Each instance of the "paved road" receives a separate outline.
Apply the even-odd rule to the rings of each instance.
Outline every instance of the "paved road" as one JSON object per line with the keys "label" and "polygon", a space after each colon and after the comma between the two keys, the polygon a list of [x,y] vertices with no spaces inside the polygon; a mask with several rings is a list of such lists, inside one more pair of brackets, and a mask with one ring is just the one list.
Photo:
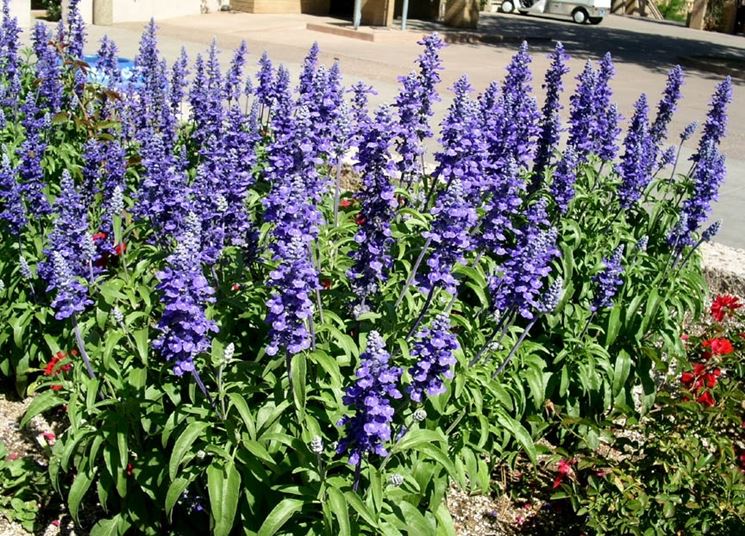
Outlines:
{"label": "paved road", "polygon": [[[539,94],[543,74],[549,63],[546,56],[552,49],[556,40],[562,41],[571,57],[571,77],[576,76],[587,59],[597,60],[606,51],[610,51],[616,60],[617,75],[613,83],[615,97],[622,112],[628,117],[640,92],[646,92],[654,103],[664,87],[667,70],[687,57],[703,55],[745,59],[745,38],[741,37],[693,30],[677,26],[624,17],[609,16],[598,26],[580,26],[564,20],[513,15],[487,14],[482,17],[480,30],[505,36],[507,40],[501,44],[453,44],[442,51],[446,70],[443,76],[444,87],[449,87],[463,73],[467,73],[478,91],[494,79],[501,79],[520,39],[528,39],[534,54],[535,89]],[[306,30],[307,21],[329,20],[316,17],[217,13],[208,15],[159,21],[161,51],[171,60],[183,45],[192,57],[202,51],[214,37],[223,50],[232,49],[245,39],[254,55],[253,67],[263,49],[276,61],[284,63],[296,74],[308,48],[315,40],[320,44],[323,62],[340,61],[348,83],[362,79],[376,86],[379,102],[390,102],[397,93],[397,77],[410,69],[418,51],[416,34],[392,30],[380,30],[375,34],[382,39],[373,43]],[[735,78],[734,102],[731,107],[729,134],[721,146],[728,159],[728,176],[713,215],[725,222],[718,241],[745,250],[745,176],[745,78]],[[675,137],[691,120],[703,121],[711,92],[722,75],[688,68],[684,98],[671,126]],[[141,24],[124,24],[113,27],[90,27],[89,32],[93,45],[105,32],[116,40],[124,54],[131,56],[136,52]],[[439,105],[438,116],[442,115],[447,105],[447,98]],[[696,148],[694,139],[686,149]],[[568,89],[575,89],[572,77]],[[230,54],[224,53],[223,60],[227,62]]]}

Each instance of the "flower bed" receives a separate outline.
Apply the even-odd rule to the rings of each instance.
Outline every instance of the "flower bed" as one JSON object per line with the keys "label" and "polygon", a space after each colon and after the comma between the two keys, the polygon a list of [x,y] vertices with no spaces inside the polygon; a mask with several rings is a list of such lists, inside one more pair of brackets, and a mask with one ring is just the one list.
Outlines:
{"label": "flower bed", "polygon": [[[623,140],[610,85],[614,70],[610,55],[579,73],[579,88],[569,100],[569,125],[559,119],[568,58],[559,43],[545,78],[546,101],[541,109],[531,91],[530,56],[524,44],[515,55],[503,80],[475,96],[466,76],[454,85],[432,173],[425,170],[423,143],[435,134],[430,123],[438,97],[441,39],[435,34],[422,39],[423,51],[393,104],[369,110],[366,84],[344,87],[339,66],[319,66],[317,46],[309,50],[299,82],[262,55],[255,80],[245,78],[246,46],[235,50],[228,70],[221,73],[216,45],[191,63],[184,53],[169,67],[159,54],[154,22],[144,32],[132,77],[122,79],[114,42],[102,40],[94,78],[82,58],[85,29],[73,3],[70,21],[52,36],[44,25],[33,29],[33,55],[22,61],[14,21],[5,14],[0,37],[3,163],[0,167],[0,299],[0,373],[34,398],[23,423],[41,413],[58,412],[61,427],[51,446],[49,478],[77,523],[96,513],[92,534],[228,534],[240,527],[250,534],[432,534],[453,531],[444,498],[451,483],[470,492],[488,492],[495,467],[532,463],[581,437],[591,447],[609,416],[636,419],[654,407],[659,372],[684,351],[680,325],[686,313],[700,312],[705,289],[697,249],[719,226],[703,227],[724,175],[724,160],[718,149],[732,92],[729,78],[717,85],[693,163],[677,162],[680,143],[667,147],[668,124],[681,97],[683,72],[673,68],[655,115],[643,95],[637,102]],[[352,193],[340,188],[342,161],[352,159],[360,188]],[[558,146],[562,130],[569,130],[567,147]],[[694,135],[693,124],[679,138]]]}

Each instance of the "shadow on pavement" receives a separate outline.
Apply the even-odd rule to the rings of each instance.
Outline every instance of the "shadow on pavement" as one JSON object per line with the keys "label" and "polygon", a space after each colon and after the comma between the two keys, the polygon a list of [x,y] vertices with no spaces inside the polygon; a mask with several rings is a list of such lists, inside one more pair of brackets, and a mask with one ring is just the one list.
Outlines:
{"label": "shadow on pavement", "polygon": [[[686,63],[686,57],[700,57],[721,58],[727,62],[742,61],[745,56],[745,38],[742,39],[742,46],[730,46],[696,38],[707,34],[681,28],[672,31],[688,32],[691,37],[681,37],[660,32],[667,26],[648,21],[633,20],[636,25],[644,24],[649,26],[648,31],[643,32],[607,26],[603,23],[597,26],[576,24],[566,19],[545,16],[539,17],[533,16],[481,14],[478,32],[486,37],[480,46],[514,47],[515,42],[527,40],[533,52],[550,51],[556,41],[561,41],[570,55],[577,57],[591,57],[598,58],[607,51],[611,52],[615,61],[634,63],[655,71],[664,72],[677,63]],[[687,70],[697,73],[706,78],[721,79],[723,73],[688,64]],[[453,31],[453,29],[434,23],[412,21],[412,27],[425,31],[430,30]],[[735,76],[733,81],[738,84],[745,85],[745,79]],[[501,36],[506,41],[501,43],[488,36]]]}

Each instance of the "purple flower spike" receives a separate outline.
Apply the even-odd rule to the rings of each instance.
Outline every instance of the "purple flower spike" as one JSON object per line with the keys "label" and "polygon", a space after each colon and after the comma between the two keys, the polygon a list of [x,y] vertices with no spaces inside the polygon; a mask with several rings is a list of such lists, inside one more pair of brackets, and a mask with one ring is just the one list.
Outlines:
{"label": "purple flower spike", "polygon": [[100,73],[105,85],[112,87],[118,87],[122,81],[122,77],[118,62],[118,48],[116,44],[105,35],[101,40],[98,55],[99,59],[96,68]]}
{"label": "purple flower spike", "polygon": [[185,230],[179,235],[176,251],[168,257],[165,269],[157,274],[164,311],[157,328],[161,333],[153,343],[153,347],[168,361],[172,364],[174,373],[178,376],[195,371],[194,359],[210,347],[210,333],[218,333],[218,327],[214,322],[208,319],[205,312],[207,304],[214,302],[214,291],[203,274],[200,260],[200,239],[199,234],[201,223],[196,215],[190,213],[186,218]]}
{"label": "purple flower spike", "polygon": [[449,319],[446,314],[439,314],[433,321],[431,327],[425,327],[417,335],[411,355],[418,360],[409,370],[412,380],[406,390],[412,400],[419,403],[423,402],[425,396],[434,397],[447,391],[442,378],[453,379],[453,368],[457,361],[453,353],[459,349],[457,339],[451,330]]}
{"label": "purple flower spike", "polygon": [[588,60],[582,73],[577,77],[578,82],[576,93],[571,98],[569,145],[573,147],[580,161],[585,161],[590,153],[594,151],[596,143],[595,137],[597,130],[597,93],[598,75],[593,66],[592,62]]}
{"label": "purple flower spike", "polygon": [[621,177],[622,182],[618,190],[619,199],[622,207],[628,209],[635,205],[651,180],[652,154],[652,143],[649,136],[648,111],[646,96],[642,94],[635,105],[635,111],[624,142],[625,151],[617,170]]}
{"label": "purple flower spike", "polygon": [[63,98],[63,88],[61,80],[61,59],[52,44],[52,34],[43,23],[39,22],[34,26],[33,37],[33,47],[37,59],[36,68],[36,75],[40,82],[39,89],[39,95],[50,112],[54,114],[61,109]]}
{"label": "purple flower spike", "polygon": [[504,146],[507,150],[506,156],[511,157],[520,168],[526,168],[532,158],[540,128],[538,124],[540,114],[536,100],[532,93],[532,74],[529,67],[531,60],[526,42],[522,42],[518,52],[512,59],[509,65],[502,89],[503,97],[503,107],[506,120],[506,128],[504,138]]}
{"label": "purple flower spike", "polygon": [[727,124],[727,108],[733,97],[733,91],[731,77],[728,76],[718,85],[712,98],[706,121],[703,128],[703,133],[698,148],[698,152],[691,158],[697,163],[709,149],[710,145],[718,146],[721,139],[724,135]]}
{"label": "purple flower spike", "polygon": [[388,454],[384,444],[391,440],[392,431],[391,426],[395,413],[390,400],[402,398],[397,386],[401,373],[401,368],[389,366],[390,354],[386,351],[384,341],[377,331],[373,331],[368,334],[366,350],[360,355],[360,363],[356,373],[356,382],[347,389],[342,401],[354,411],[354,415],[343,417],[336,425],[345,427],[345,436],[339,442],[337,449],[339,455],[349,453],[349,461],[351,465],[359,466],[365,457],[370,454],[384,456]]}
{"label": "purple flower spike", "polygon": [[431,212],[434,217],[431,230],[423,233],[424,238],[429,239],[431,243],[431,254],[426,263],[429,269],[418,277],[418,284],[423,291],[428,292],[438,285],[443,286],[451,295],[456,293],[458,283],[451,273],[456,264],[465,262],[464,254],[475,247],[475,241],[472,236],[472,231],[477,222],[477,214],[473,204],[468,201],[465,195],[465,190],[460,180],[456,177],[446,190],[439,195],[435,206]]}
{"label": "purple flower spike", "polygon": [[[445,43],[437,33],[433,33],[426,36],[417,43],[425,49],[419,57],[417,61],[419,68],[419,78],[421,86],[421,108],[420,115],[423,120],[421,125],[425,127],[427,119],[433,115],[433,104],[440,100],[437,89],[441,79],[439,74],[443,69],[440,53],[441,49],[445,47]],[[420,138],[432,136],[431,131],[427,130],[423,130],[420,134]]]}
{"label": "purple flower spike", "polygon": [[356,167],[362,178],[362,187],[356,197],[360,203],[361,209],[357,219],[359,227],[354,239],[358,246],[351,254],[355,264],[347,273],[352,288],[360,304],[364,304],[367,298],[376,292],[381,282],[385,281],[392,262],[390,251],[393,240],[390,227],[395,214],[397,204],[391,179],[395,171],[395,165],[391,156],[391,146],[395,133],[394,122],[388,109],[382,107],[376,115],[375,119],[362,133],[357,155],[358,163]]}
{"label": "purple flower spike", "polygon": [[578,160],[573,148],[567,147],[562,158],[554,171],[550,188],[550,192],[554,199],[561,213],[564,214],[567,212],[569,205],[575,194],[574,185],[576,181]]}
{"label": "purple flower spike", "polygon": [[316,72],[318,66],[319,50],[319,46],[317,42],[314,42],[304,60],[303,67],[300,77],[300,82],[298,92],[302,95],[312,94],[314,91],[314,84]]}
{"label": "purple flower spike", "polygon": [[491,194],[485,205],[485,214],[481,223],[481,233],[479,237],[479,245],[488,252],[496,256],[504,256],[507,252],[504,248],[507,238],[507,232],[513,230],[512,218],[522,204],[521,195],[524,189],[524,183],[519,176],[517,166],[514,161],[508,160],[504,165],[493,170],[493,179],[487,192]]}
{"label": "purple flower spike", "polygon": [[22,197],[21,188],[17,181],[17,170],[11,166],[9,158],[7,154],[3,153],[0,169],[0,221],[4,221],[7,226],[8,232],[8,236],[15,236],[20,237],[27,224],[27,219]]}
{"label": "purple flower spike", "polygon": [[259,70],[257,74],[257,85],[255,90],[255,94],[261,105],[267,108],[271,107],[273,99],[273,95],[274,73],[272,63],[265,51],[259,61]]}
{"label": "purple flower spike", "polygon": [[73,58],[82,58],[85,44],[86,34],[86,29],[84,21],[79,8],[80,0],[70,0],[68,14],[68,46],[67,51]]}
{"label": "purple flower spike", "polygon": [[560,112],[562,108],[560,100],[563,89],[563,76],[569,72],[569,68],[566,64],[569,58],[564,49],[562,43],[558,42],[551,56],[552,63],[546,74],[543,86],[546,94],[540,126],[540,133],[533,170],[534,175],[533,182],[533,191],[537,188],[543,180],[543,175],[547,166],[551,164],[551,160],[558,144],[561,130]]}
{"label": "purple flower spike", "polygon": [[9,0],[3,0],[2,11],[2,23],[0,27],[0,71],[7,84],[0,96],[0,100],[5,107],[12,109],[17,108],[21,91],[21,60],[19,53],[21,42],[20,36],[21,31],[17,18],[10,15]]}
{"label": "purple flower spike", "polygon": [[83,312],[87,307],[93,303],[88,296],[87,288],[82,284],[80,280],[72,271],[67,260],[61,252],[55,251],[52,255],[52,284],[56,292],[51,305],[55,312],[55,318],[58,320],[64,320],[74,315],[74,314]]}
{"label": "purple flower spike", "polygon": [[52,304],[57,319],[64,319],[82,310],[91,303],[88,299],[87,290],[81,283],[80,279],[89,279],[92,274],[92,264],[94,251],[91,238],[88,232],[87,208],[83,203],[81,196],[76,189],[69,172],[64,170],[61,180],[61,190],[54,207],[56,218],[53,229],[49,236],[47,246],[44,250],[47,259],[39,264],[38,274],[47,282],[47,292],[56,291],[56,297]]}
{"label": "purple flower spike", "polygon": [[311,337],[309,327],[313,314],[312,294],[319,288],[318,275],[311,261],[308,245],[301,237],[293,237],[290,242],[284,246],[279,266],[269,274],[268,286],[272,289],[272,296],[267,302],[268,311],[267,322],[270,326],[270,341],[266,349],[267,355],[273,356],[284,350],[289,355],[294,355],[311,347]]}
{"label": "purple flower spike", "polygon": [[442,124],[440,141],[443,149],[435,155],[438,165],[435,174],[439,181],[449,185],[455,178],[459,179],[466,195],[479,195],[486,186],[483,170],[487,164],[487,147],[481,129],[482,124],[477,103],[468,96],[473,90],[466,76],[461,76],[453,86],[454,99],[447,116]]}
{"label": "purple flower spike", "polygon": [[684,130],[680,133],[680,139],[681,143],[683,143],[692,137],[698,125],[695,121],[686,126]]}
{"label": "purple flower spike", "polygon": [[681,88],[683,84],[684,75],[681,67],[676,65],[668,74],[666,85],[662,98],[658,105],[658,111],[655,120],[650,128],[650,137],[656,146],[662,145],[667,136],[667,130],[681,96]]}
{"label": "purple flower spike", "polygon": [[623,278],[621,277],[624,271],[623,263],[624,246],[620,245],[614,252],[611,258],[607,259],[603,259],[601,271],[592,278],[595,288],[593,301],[591,307],[593,312],[613,306],[613,300],[623,284]]}
{"label": "purple flower spike", "polygon": [[526,214],[527,223],[515,231],[515,245],[506,252],[506,259],[500,268],[500,273],[489,278],[489,286],[493,307],[503,313],[513,309],[524,318],[529,320],[533,319],[536,311],[540,309],[540,301],[545,280],[551,271],[551,263],[559,254],[556,244],[558,234],[555,228],[548,227],[545,198],[528,207]]}
{"label": "purple flower spike", "polygon": [[707,220],[711,211],[712,203],[718,199],[719,189],[724,180],[726,171],[724,157],[718,150],[712,141],[707,149],[700,157],[694,169],[693,176],[693,192],[683,203],[681,210],[681,223],[675,228],[668,242],[679,250],[686,245],[692,245],[696,242],[692,239],[692,233],[696,232]]}
{"label": "purple flower spike", "polygon": [[398,78],[402,86],[395,105],[398,110],[399,122],[399,136],[398,151],[402,158],[399,164],[399,169],[402,175],[409,175],[421,169],[419,161],[424,151],[422,144],[423,140],[433,135],[429,122],[433,114],[433,103],[440,100],[437,91],[437,86],[440,81],[440,72],[443,68],[439,54],[445,43],[438,34],[432,33],[417,43],[425,48],[417,60],[418,72],[413,72],[406,76]]}
{"label": "purple flower spike", "polygon": [[240,45],[235,51],[231,64],[226,76],[225,89],[226,99],[231,103],[237,102],[244,87],[243,77],[248,49],[245,41],[241,41]]}
{"label": "purple flower spike", "polygon": [[183,46],[179,56],[172,66],[170,102],[171,108],[174,114],[180,113],[181,109],[181,105],[185,97],[188,84],[189,66],[188,54]]}
{"label": "purple flower spike", "polygon": [[39,217],[51,213],[51,207],[44,192],[45,185],[44,174],[41,163],[47,145],[44,139],[43,134],[49,126],[49,119],[47,115],[41,115],[34,97],[33,93],[29,93],[22,108],[23,116],[22,122],[25,129],[26,138],[17,151],[20,158],[19,175],[22,186],[24,199],[30,214]]}
{"label": "purple flower spike", "polygon": [[177,234],[190,207],[187,197],[186,176],[177,167],[173,157],[167,152],[162,137],[157,134],[150,132],[143,134],[142,158],[144,170],[143,179],[136,194],[136,203],[134,211],[139,220],[148,220],[158,238],[162,240],[164,236]]}
{"label": "purple flower spike", "polygon": [[595,127],[595,135],[597,139],[594,150],[604,162],[610,162],[614,160],[618,152],[616,140],[621,131],[619,126],[620,116],[616,106],[612,101],[612,91],[609,84],[615,74],[615,70],[610,53],[606,53],[600,62],[595,91],[595,109],[598,115]]}
{"label": "purple flower spike", "polygon": [[373,87],[362,82],[358,82],[351,87],[352,97],[352,104],[349,112],[352,132],[350,143],[351,146],[358,147],[371,121],[368,110],[368,105],[369,95],[376,93]]}

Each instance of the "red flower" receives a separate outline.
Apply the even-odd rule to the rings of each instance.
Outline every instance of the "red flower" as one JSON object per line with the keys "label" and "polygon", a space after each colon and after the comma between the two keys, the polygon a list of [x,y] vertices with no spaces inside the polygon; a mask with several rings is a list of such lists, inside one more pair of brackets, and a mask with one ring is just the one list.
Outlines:
{"label": "red flower", "polygon": [[18,452],[12,452],[8,454],[6,458],[7,461],[14,461],[20,458],[20,456]]}
{"label": "red flower", "polygon": [[[58,369],[58,364],[65,359],[66,355],[63,351],[59,351],[52,357],[45,367],[44,376],[53,376],[58,374],[61,372],[68,372],[72,368],[72,364],[68,363],[61,365]],[[71,354],[73,355],[77,355],[77,351],[72,349]]]}
{"label": "red flower", "polygon": [[355,203],[354,199],[345,198],[340,200],[339,205],[342,208],[347,208],[351,206]]}
{"label": "red flower", "polygon": [[361,212],[357,214],[355,218],[355,223],[358,225],[364,225],[366,222],[367,221],[364,215]]}
{"label": "red flower", "polygon": [[56,440],[56,436],[54,432],[43,432],[42,436],[49,446],[53,446],[55,444]]}
{"label": "red flower", "polygon": [[686,341],[690,340],[689,339],[689,335],[687,334],[682,334],[681,336],[681,340]]}
{"label": "red flower", "polygon": [[703,405],[709,407],[713,407],[716,403],[713,397],[709,391],[706,391],[697,398],[697,401]]}
{"label": "red flower", "polygon": [[695,375],[691,372],[682,372],[680,380],[682,384],[689,388],[693,383],[695,380]]}
{"label": "red flower", "polygon": [[133,475],[133,465],[130,463],[128,463],[125,471],[127,476],[130,477]]}
{"label": "red flower", "polygon": [[50,389],[54,391],[58,391],[62,390],[63,386],[60,384],[54,384],[50,386]]}
{"label": "red flower", "polygon": [[719,368],[715,368],[712,372],[704,375],[704,380],[708,388],[712,388],[716,385],[717,379],[721,375],[721,371]]}
{"label": "red flower", "polygon": [[557,469],[558,472],[563,475],[567,475],[571,470],[571,465],[572,467],[573,461],[571,460],[563,460],[563,459],[558,462]]}
{"label": "red flower", "polygon": [[680,380],[683,385],[694,392],[698,392],[705,387],[712,388],[717,384],[717,379],[721,374],[721,370],[717,367],[710,372],[706,372],[705,364],[701,363],[696,363],[692,372],[683,372],[681,375]]}
{"label": "red flower", "polygon": [[737,297],[729,295],[718,295],[715,299],[711,306],[710,311],[711,315],[716,321],[720,322],[727,316],[734,314],[734,311],[744,306]]}
{"label": "red flower", "polygon": [[728,339],[724,338],[716,338],[712,339],[708,339],[702,342],[702,347],[706,348],[710,350],[712,354],[717,355],[727,355],[733,352],[734,348],[732,344]]}
{"label": "red flower", "polygon": [[123,242],[118,244],[114,247],[114,254],[118,256],[122,256],[126,250],[126,243]]}
{"label": "red flower", "polygon": [[329,279],[324,279],[320,281],[322,286],[325,290],[329,290],[332,286],[332,281]]}
{"label": "red flower", "polygon": [[566,476],[570,474],[572,470],[571,468],[574,462],[573,460],[565,460],[563,459],[558,462],[557,467],[557,474],[553,482],[552,488],[557,489],[561,484]]}
{"label": "red flower", "polygon": [[107,233],[103,232],[99,232],[92,235],[92,240],[95,241],[105,240],[108,236]]}
{"label": "red flower", "polygon": [[241,285],[239,283],[235,283],[231,286],[231,290],[235,292],[235,291],[239,291],[241,289]]}

